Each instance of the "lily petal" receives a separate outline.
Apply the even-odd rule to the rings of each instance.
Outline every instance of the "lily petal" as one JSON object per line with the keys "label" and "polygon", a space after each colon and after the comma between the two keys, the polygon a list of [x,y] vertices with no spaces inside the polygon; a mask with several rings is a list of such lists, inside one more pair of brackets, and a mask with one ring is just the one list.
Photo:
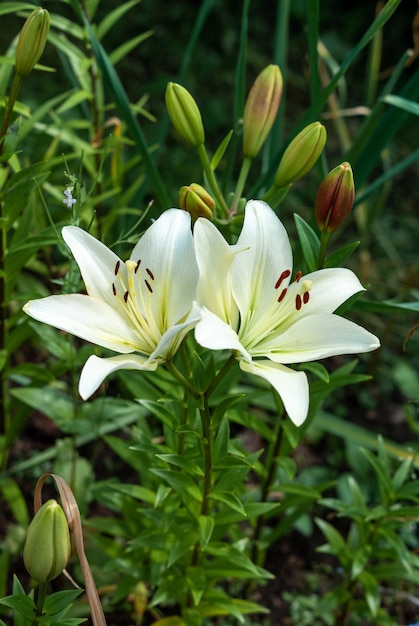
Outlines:
{"label": "lily petal", "polygon": [[251,363],[241,360],[240,367],[245,372],[256,375],[263,378],[273,386],[281,398],[285,409],[289,417],[296,426],[300,426],[305,420],[308,414],[309,402],[309,389],[307,377],[304,372],[299,372],[279,364],[268,361],[252,361]]}
{"label": "lily petal", "polygon": [[150,303],[153,317],[162,332],[167,328],[179,322],[190,310],[195,294],[198,277],[198,269],[195,257],[190,215],[185,211],[178,209],[169,209],[162,214],[147,230],[136,245],[131,255],[131,259],[137,263],[141,259],[140,269],[152,290],[152,297]]}
{"label": "lily petal", "polygon": [[177,350],[180,344],[186,335],[197,323],[201,319],[202,313],[202,309],[195,303],[190,313],[185,321],[179,324],[176,324],[168,329],[161,338],[156,348],[150,356],[148,361],[161,360],[165,360],[171,357]]}
{"label": "lily petal", "polygon": [[122,369],[155,371],[158,365],[157,361],[151,362],[145,357],[138,355],[127,356],[123,355],[107,358],[101,358],[94,355],[89,357],[82,370],[79,385],[79,392],[81,397],[86,400],[95,392],[107,376],[116,371]]}
{"label": "lily petal", "polygon": [[240,342],[236,332],[226,323],[217,316],[203,306],[201,318],[195,328],[195,337],[197,342],[202,346],[210,349],[217,350],[227,349],[236,351],[241,354],[244,359],[251,361],[251,357]]}
{"label": "lily petal", "polygon": [[369,352],[376,349],[380,346],[380,342],[374,335],[355,323],[339,316],[328,313],[312,315],[299,319],[286,330],[263,340],[252,351],[253,356],[266,356],[276,362],[287,364],[307,362],[337,355],[350,354]]}
{"label": "lily petal", "polygon": [[112,284],[115,279],[115,268],[118,262],[121,271],[125,280],[125,265],[120,261],[119,257],[100,241],[82,229],[74,226],[67,226],[63,228],[62,233],[64,240],[69,247],[78,265],[89,296],[105,301],[116,310],[120,310],[121,308],[114,296],[112,289]]}
{"label": "lily petal", "polygon": [[229,245],[216,227],[208,219],[198,218],[194,228],[194,235],[195,249],[199,272],[199,279],[197,293],[197,299],[202,306],[211,308],[212,312],[235,328],[238,322],[238,308],[234,300],[231,285],[231,267],[235,257],[238,253],[248,249],[248,246]]}
{"label": "lily petal", "polygon": [[304,306],[297,312],[293,306],[293,314],[295,319],[319,312],[326,313],[332,313],[342,304],[355,294],[366,290],[357,277],[351,270],[344,268],[327,268],[304,275],[298,283],[296,282],[289,286],[287,297],[294,303],[295,301],[295,295],[301,291],[304,284],[310,284],[310,298],[308,304]]}
{"label": "lily petal", "polygon": [[128,353],[138,350],[142,351],[146,348],[140,344],[138,336],[133,326],[127,323],[125,319],[108,304],[93,297],[81,294],[62,295],[50,296],[41,299],[30,301],[24,305],[23,310],[36,320],[49,324],[59,329],[75,335],[80,338],[109,349],[122,353]]}
{"label": "lily petal", "polygon": [[232,280],[234,296],[240,311],[242,327],[246,324],[250,313],[252,317],[252,323],[256,323],[266,312],[273,299],[277,299],[279,294],[275,292],[275,285],[283,272],[287,270],[287,276],[283,279],[281,287],[287,287],[292,269],[292,252],[287,233],[284,227],[272,209],[263,201],[249,201],[246,206],[244,222],[237,244],[243,246],[249,246],[249,250],[235,258],[232,270]]}

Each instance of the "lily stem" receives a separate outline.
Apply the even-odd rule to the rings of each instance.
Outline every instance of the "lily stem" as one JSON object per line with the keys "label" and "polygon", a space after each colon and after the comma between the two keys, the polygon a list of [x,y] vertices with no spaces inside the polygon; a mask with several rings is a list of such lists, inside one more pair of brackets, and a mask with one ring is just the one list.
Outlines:
{"label": "lily stem", "polygon": [[39,584],[37,593],[36,612],[36,617],[38,618],[33,621],[32,626],[34,626],[39,623],[37,619],[43,615],[43,611],[44,603],[46,598],[47,590],[48,583],[44,582]]}
{"label": "lily stem", "polygon": [[[268,498],[269,492],[274,480],[277,463],[277,456],[281,447],[284,432],[283,427],[283,420],[283,416],[276,420],[272,439],[268,447],[264,464],[264,466],[268,469],[262,481],[261,488],[261,502],[265,502]],[[252,559],[253,563],[258,564],[261,559],[262,553],[259,543],[262,531],[264,527],[265,517],[261,514],[257,520],[256,527],[253,536]]]}
{"label": "lily stem", "polygon": [[231,207],[231,214],[233,215],[236,213],[239,202],[249,173],[252,162],[252,158],[248,157],[244,157],[242,163],[234,195],[233,201]]}
{"label": "lily stem", "polygon": [[7,103],[5,112],[2,124],[0,131],[0,155],[2,154],[4,141],[9,125],[13,110],[17,97],[19,91],[22,83],[22,76],[15,73]]}
{"label": "lily stem", "polygon": [[197,391],[189,381],[177,368],[172,361],[169,360],[165,363],[168,370],[174,377],[190,394],[190,395],[196,399],[200,398],[201,394]]}
{"label": "lily stem", "polygon": [[325,231],[323,231],[321,235],[320,248],[318,264],[318,269],[323,269],[326,257],[327,250],[329,238],[330,238],[330,234]]}
{"label": "lily stem", "polygon": [[[1,362],[0,373],[0,435],[7,435],[9,427],[8,391],[7,382],[7,375],[9,356],[7,352],[7,318],[6,311],[7,307],[6,298],[5,269],[5,259],[7,246],[6,233],[6,215],[4,215],[3,199],[0,192],[0,358]],[[14,107],[22,82],[22,76],[15,73],[10,91],[0,132],[0,156],[3,151],[5,139],[10,122]],[[0,465],[4,466],[6,462],[6,457],[7,453],[0,459]],[[5,168],[7,164],[3,163],[1,167]]]}
{"label": "lily stem", "polygon": [[224,215],[224,217],[229,217],[229,209],[222,193],[219,187],[215,176],[210,163],[204,144],[200,144],[197,148],[198,154],[200,158],[204,171],[218,204]]}

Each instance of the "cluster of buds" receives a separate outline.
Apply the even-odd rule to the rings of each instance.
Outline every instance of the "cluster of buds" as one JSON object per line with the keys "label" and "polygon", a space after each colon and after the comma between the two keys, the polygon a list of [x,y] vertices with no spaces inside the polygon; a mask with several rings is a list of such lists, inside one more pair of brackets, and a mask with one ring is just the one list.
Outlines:
{"label": "cluster of buds", "polygon": [[45,583],[57,577],[65,568],[69,559],[71,549],[68,523],[63,510],[56,500],[51,499],[46,502],[37,512],[28,528],[23,556],[26,569],[35,580],[41,583]]}
{"label": "cluster of buds", "polygon": [[316,194],[315,211],[316,220],[319,228],[322,232],[329,234],[335,231],[345,220],[352,209],[354,202],[355,189],[352,168],[348,162],[344,162],[329,172],[321,184]]}
{"label": "cluster of buds", "polygon": [[179,191],[179,207],[187,211],[191,216],[194,221],[200,217],[203,217],[211,220],[213,217],[213,213],[216,205],[214,198],[208,193],[204,187],[196,183],[193,183],[188,186],[183,186]]}
{"label": "cluster of buds", "polygon": [[274,182],[276,188],[284,188],[288,186],[298,179],[302,177],[314,166],[321,154],[325,145],[326,139],[326,128],[319,122],[313,122],[307,126],[295,136],[286,149],[283,155],[275,175]]}
{"label": "cluster of buds", "polygon": [[278,111],[282,94],[283,80],[280,68],[276,65],[269,65],[259,74],[251,88],[246,101],[243,119],[243,155],[248,158],[252,158],[256,157],[264,143],[275,121]]}
{"label": "cluster of buds", "polygon": [[[276,119],[282,95],[283,80],[280,68],[276,65],[268,65],[258,76],[252,86],[247,98],[243,118],[243,152],[245,168],[242,168],[242,184],[236,192],[236,200],[240,198],[250,161],[257,156],[268,136]],[[272,188],[266,194],[266,199],[274,194],[278,201],[278,194],[282,194],[281,199],[285,196],[291,184],[305,175],[315,164],[323,151],[326,141],[326,128],[317,120],[303,128],[293,139],[285,150],[275,174]],[[343,222],[352,208],[354,200],[354,187],[352,170],[348,163],[343,163],[329,173],[319,188],[316,199],[316,220],[322,232],[331,233]],[[166,105],[169,116],[179,135],[192,146],[202,150],[205,140],[205,134],[201,116],[197,103],[189,92],[179,84],[170,82],[166,90]],[[213,218],[216,203],[213,197],[199,184],[194,183],[181,188],[179,194],[179,206],[190,213],[194,221],[199,217]]]}
{"label": "cluster of buds", "polygon": [[40,8],[33,11],[26,21],[19,35],[16,52],[15,68],[16,72],[19,76],[26,76],[31,72],[43,53],[50,27],[50,17],[47,10]]}

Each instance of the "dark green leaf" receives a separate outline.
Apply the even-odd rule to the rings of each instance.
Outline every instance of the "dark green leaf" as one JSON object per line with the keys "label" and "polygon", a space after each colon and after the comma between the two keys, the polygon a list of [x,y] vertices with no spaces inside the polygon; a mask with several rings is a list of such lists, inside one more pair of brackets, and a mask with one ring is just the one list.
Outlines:
{"label": "dark green leaf", "polygon": [[312,272],[318,269],[318,262],[320,250],[320,240],[315,232],[304,219],[297,214],[294,214],[294,218],[301,246],[303,255],[308,271]]}

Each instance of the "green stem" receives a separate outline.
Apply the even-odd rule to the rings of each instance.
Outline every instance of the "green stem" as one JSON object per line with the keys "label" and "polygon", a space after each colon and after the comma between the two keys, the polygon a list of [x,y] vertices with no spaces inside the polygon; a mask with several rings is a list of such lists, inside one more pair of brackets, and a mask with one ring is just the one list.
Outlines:
{"label": "green stem", "polygon": [[[261,485],[261,500],[262,502],[266,501],[275,477],[276,465],[276,459],[280,449],[284,432],[282,426],[283,425],[284,415],[276,421],[274,433],[273,437],[268,447],[264,464],[267,469],[267,471]],[[261,560],[261,552],[259,544],[260,537],[264,526],[265,517],[262,515],[258,517],[255,530],[253,535],[252,562],[256,564]]]}
{"label": "green stem", "polygon": [[218,385],[224,378],[226,374],[232,366],[236,361],[235,355],[233,353],[228,360],[224,364],[217,374],[212,382],[207,389],[205,395],[208,399]]}
{"label": "green stem", "polygon": [[285,187],[279,188],[274,185],[272,185],[262,197],[262,200],[269,203],[274,210],[284,199],[287,195],[293,183]]}
{"label": "green stem", "polygon": [[204,144],[200,144],[197,148],[198,154],[200,158],[204,171],[218,204],[222,211],[225,217],[229,217],[229,209],[219,187],[213,171],[211,167],[209,159]]}
{"label": "green stem", "polygon": [[191,396],[197,399],[201,397],[201,394],[195,390],[195,389],[189,381],[177,368],[172,361],[167,361],[166,366],[168,370],[174,377],[177,381],[181,383],[184,388],[189,392]]}
{"label": "green stem", "polygon": [[0,132],[0,156],[2,153],[5,136],[7,132],[12,114],[15,102],[22,83],[22,76],[15,73],[7,103],[5,112]]}
{"label": "green stem", "polygon": [[[46,597],[47,592],[47,588],[48,582],[43,582],[45,583],[40,583],[38,589],[37,593],[36,614],[37,618],[43,616],[43,610],[44,604]],[[36,619],[32,622],[33,626],[39,623],[37,619]]]}
{"label": "green stem", "polygon": [[[0,358],[2,362],[0,377],[0,433],[6,435],[9,427],[7,373],[9,356],[7,352],[7,310],[5,276],[5,258],[7,246],[6,229],[6,216],[3,209],[3,200],[0,193],[0,304]],[[17,96],[22,83],[22,76],[15,73],[10,91],[0,132],[0,155],[2,154],[4,145],[5,138],[9,126]],[[3,467],[6,461],[6,453],[0,462]],[[7,167],[3,163],[0,167]]]}
{"label": "green stem", "polygon": [[204,396],[204,402],[203,406],[200,410],[201,419],[203,431],[204,451],[204,480],[203,497],[201,509],[201,515],[208,515],[209,509],[209,496],[212,484],[212,449],[211,414],[208,404],[208,398]]}
{"label": "green stem", "polygon": [[244,157],[242,163],[240,172],[231,208],[231,215],[234,215],[236,213],[238,204],[240,200],[250,168],[252,162],[252,158],[248,157]]}
{"label": "green stem", "polygon": [[320,250],[319,252],[318,269],[322,269],[324,266],[324,264],[326,256],[328,243],[330,237],[330,233],[323,231],[321,235]]}

